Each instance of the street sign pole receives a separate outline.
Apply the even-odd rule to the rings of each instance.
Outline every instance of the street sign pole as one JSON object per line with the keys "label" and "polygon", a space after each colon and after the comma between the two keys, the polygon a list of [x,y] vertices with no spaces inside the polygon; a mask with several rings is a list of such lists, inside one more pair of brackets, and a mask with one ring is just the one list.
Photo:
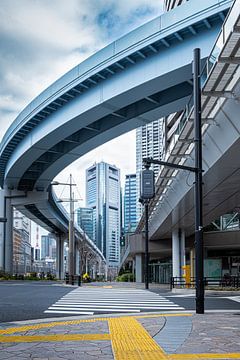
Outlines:
{"label": "street sign pole", "polygon": [[149,257],[148,236],[148,200],[145,200],[145,289],[148,290],[149,288]]}
{"label": "street sign pole", "polygon": [[204,260],[203,253],[203,230],[202,207],[202,141],[201,118],[201,95],[200,72],[200,49],[196,48],[194,51],[193,72],[194,98],[194,132],[195,154],[195,166],[196,170],[195,175],[195,268],[196,290],[196,313],[200,314],[204,314],[204,277],[203,264]]}

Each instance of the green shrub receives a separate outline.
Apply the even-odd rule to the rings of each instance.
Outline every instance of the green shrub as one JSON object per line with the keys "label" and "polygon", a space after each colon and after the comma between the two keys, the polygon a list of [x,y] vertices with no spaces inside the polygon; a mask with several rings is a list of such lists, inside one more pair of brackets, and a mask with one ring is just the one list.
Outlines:
{"label": "green shrub", "polygon": [[54,275],[49,272],[48,271],[46,278],[48,280],[56,280],[56,279],[55,275]]}
{"label": "green shrub", "polygon": [[9,280],[13,278],[11,274],[10,276],[10,274],[5,272],[6,271],[0,270],[0,280]]}
{"label": "green shrub", "polygon": [[134,274],[132,273],[125,273],[123,274],[118,276],[116,280],[116,281],[121,282],[131,282],[135,281]]}

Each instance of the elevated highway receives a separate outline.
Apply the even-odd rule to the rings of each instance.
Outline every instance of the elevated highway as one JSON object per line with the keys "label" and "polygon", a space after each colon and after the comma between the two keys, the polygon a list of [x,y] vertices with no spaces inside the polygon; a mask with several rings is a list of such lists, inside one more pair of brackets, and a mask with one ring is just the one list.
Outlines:
{"label": "elevated highway", "polygon": [[8,220],[0,234],[0,266],[11,272],[12,241],[11,236],[11,205],[19,207],[21,211],[38,222],[47,229],[58,233],[65,232],[66,222],[49,195],[49,188],[52,180],[62,169],[78,158],[92,149],[119,135],[160,117],[184,109],[190,98],[192,91],[192,72],[191,65],[193,48],[198,47],[202,49],[202,61],[205,62],[210,52],[231,4],[229,0],[204,0],[200,2],[191,1],[159,17],[117,40],[76,67],[54,83],[29,104],[20,114],[7,131],[2,141],[0,149],[0,184],[2,188],[1,214],[8,213]]}

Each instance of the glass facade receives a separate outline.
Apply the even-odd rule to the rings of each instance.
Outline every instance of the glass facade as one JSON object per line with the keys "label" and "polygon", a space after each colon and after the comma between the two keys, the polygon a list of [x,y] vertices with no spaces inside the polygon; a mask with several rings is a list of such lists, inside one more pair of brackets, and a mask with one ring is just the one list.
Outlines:
{"label": "glass facade", "polygon": [[103,253],[107,260],[108,266],[118,266],[120,253],[120,235],[121,231],[120,220],[120,210],[121,206],[120,201],[120,170],[114,166],[113,166],[103,162],[96,164],[86,170],[86,190],[87,206],[93,208],[93,240],[98,247]]}
{"label": "glass facade", "polygon": [[93,240],[93,228],[94,230],[93,223],[93,209],[91,208],[78,208],[77,211],[77,223],[79,227],[81,227],[90,239]]}
{"label": "glass facade", "polygon": [[47,258],[50,258],[55,259],[56,257],[56,240],[51,237],[51,235],[42,235],[41,238],[41,259],[44,260]]}
{"label": "glass facade", "polygon": [[128,174],[130,175],[126,175],[125,181],[124,200],[124,231],[125,233],[129,232],[133,232],[136,228],[137,221],[136,212],[137,197],[136,180],[136,174]]}

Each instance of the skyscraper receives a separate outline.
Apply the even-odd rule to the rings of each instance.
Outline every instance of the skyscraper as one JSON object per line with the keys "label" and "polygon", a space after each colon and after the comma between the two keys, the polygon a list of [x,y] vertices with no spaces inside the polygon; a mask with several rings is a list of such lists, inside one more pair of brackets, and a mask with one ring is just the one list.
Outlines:
{"label": "skyscraper", "polygon": [[27,271],[27,267],[31,265],[31,252],[30,233],[31,231],[30,220],[24,215],[16,209],[14,209],[13,216],[13,234],[14,232],[13,240],[14,244],[13,245],[13,254],[14,264],[16,259],[19,265],[24,265],[23,273]]}
{"label": "skyscraper", "polygon": [[95,164],[86,170],[86,189],[87,207],[91,207],[93,210],[93,216],[94,232],[93,239],[97,246],[103,253],[106,258],[108,266],[113,266],[114,267],[118,266],[120,250],[120,235],[121,231],[120,222],[120,171],[116,166],[101,162],[97,164]]}
{"label": "skyscraper", "polygon": [[56,257],[56,240],[51,237],[51,234],[47,234],[49,235],[42,235],[41,238],[41,259],[44,260],[47,258],[50,258],[55,259]]}
{"label": "skyscraper", "polygon": [[[140,218],[142,213],[142,205],[138,202],[140,195],[140,174],[143,169],[143,159],[149,157],[154,158],[152,159],[158,160],[162,159],[163,143],[163,119],[161,118],[136,129],[136,176],[137,202],[136,206],[137,210],[137,222]],[[159,171],[159,165],[153,164],[152,168],[155,174],[155,179]]]}
{"label": "skyscraper", "polygon": [[94,229],[93,224],[93,208],[78,208],[77,211],[77,222],[78,226],[82,228],[89,238],[92,240],[94,239],[93,234],[94,231],[92,230]]}
{"label": "skyscraper", "polygon": [[136,203],[137,199],[136,188],[136,174],[127,174],[125,178],[124,199],[124,231],[125,233],[134,231],[135,230],[137,221],[136,216]]}

